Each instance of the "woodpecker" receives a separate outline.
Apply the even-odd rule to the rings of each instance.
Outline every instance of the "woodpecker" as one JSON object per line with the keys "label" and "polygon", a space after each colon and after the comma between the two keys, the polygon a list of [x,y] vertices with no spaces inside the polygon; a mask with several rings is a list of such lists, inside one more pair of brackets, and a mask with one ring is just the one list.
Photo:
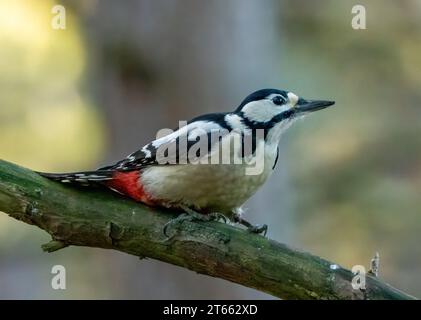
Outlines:
{"label": "woodpecker", "polygon": [[[241,207],[265,182],[276,166],[279,151],[278,146],[281,136],[296,120],[316,111],[333,105],[334,101],[304,99],[291,92],[277,89],[261,89],[247,96],[233,112],[207,114],[196,117],[180,128],[147,144],[117,163],[93,171],[66,173],[39,173],[44,177],[65,183],[83,186],[103,186],[147,205],[181,210],[185,212],[171,222],[196,219],[208,221],[222,216],[247,227],[249,231],[257,233],[267,232],[267,225],[253,225],[241,217]],[[247,169],[255,168],[259,160],[261,169],[247,174]],[[224,150],[234,161],[223,161]],[[245,152],[248,140],[249,152]],[[212,139],[216,132],[218,135],[217,139]]]}

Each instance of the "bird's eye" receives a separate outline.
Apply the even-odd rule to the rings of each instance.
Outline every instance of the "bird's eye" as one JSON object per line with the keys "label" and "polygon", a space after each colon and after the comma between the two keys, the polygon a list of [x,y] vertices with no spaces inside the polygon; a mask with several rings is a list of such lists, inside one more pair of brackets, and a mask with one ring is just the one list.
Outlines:
{"label": "bird's eye", "polygon": [[281,105],[285,103],[285,99],[281,96],[275,96],[272,100],[274,104],[279,105]]}

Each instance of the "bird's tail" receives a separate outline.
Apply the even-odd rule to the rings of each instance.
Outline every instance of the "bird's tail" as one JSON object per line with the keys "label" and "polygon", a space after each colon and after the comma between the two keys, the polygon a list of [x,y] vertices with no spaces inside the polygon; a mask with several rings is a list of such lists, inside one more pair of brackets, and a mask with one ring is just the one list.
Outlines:
{"label": "bird's tail", "polygon": [[44,177],[57,181],[64,183],[73,184],[83,186],[98,186],[106,184],[106,182],[113,179],[114,170],[98,170],[94,171],[77,172],[67,173],[52,173],[36,172]]}

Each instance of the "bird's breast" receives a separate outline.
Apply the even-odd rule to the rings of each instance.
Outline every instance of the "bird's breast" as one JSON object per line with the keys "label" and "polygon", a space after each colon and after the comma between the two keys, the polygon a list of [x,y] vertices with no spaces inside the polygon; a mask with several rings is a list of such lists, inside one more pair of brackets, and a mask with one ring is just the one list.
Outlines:
{"label": "bird's breast", "polygon": [[265,150],[263,155],[264,163],[261,163],[259,168],[256,164],[184,164],[172,165],[152,166],[143,170],[141,177],[143,188],[154,198],[160,203],[163,203],[170,207],[181,204],[193,207],[201,211],[210,212],[215,211],[227,214],[229,215],[234,209],[239,207],[258,190],[260,186],[264,183],[271,173],[276,156],[276,147],[275,150]]}

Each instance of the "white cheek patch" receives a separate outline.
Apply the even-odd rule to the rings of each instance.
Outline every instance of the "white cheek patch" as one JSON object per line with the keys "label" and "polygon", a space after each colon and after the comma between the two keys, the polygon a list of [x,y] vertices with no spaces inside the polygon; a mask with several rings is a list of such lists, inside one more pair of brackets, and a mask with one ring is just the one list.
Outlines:
{"label": "white cheek patch", "polygon": [[275,105],[269,100],[261,100],[259,101],[254,101],[247,104],[243,108],[243,112],[245,117],[252,121],[259,122],[267,122],[280,113],[289,109],[288,106],[279,106]]}

